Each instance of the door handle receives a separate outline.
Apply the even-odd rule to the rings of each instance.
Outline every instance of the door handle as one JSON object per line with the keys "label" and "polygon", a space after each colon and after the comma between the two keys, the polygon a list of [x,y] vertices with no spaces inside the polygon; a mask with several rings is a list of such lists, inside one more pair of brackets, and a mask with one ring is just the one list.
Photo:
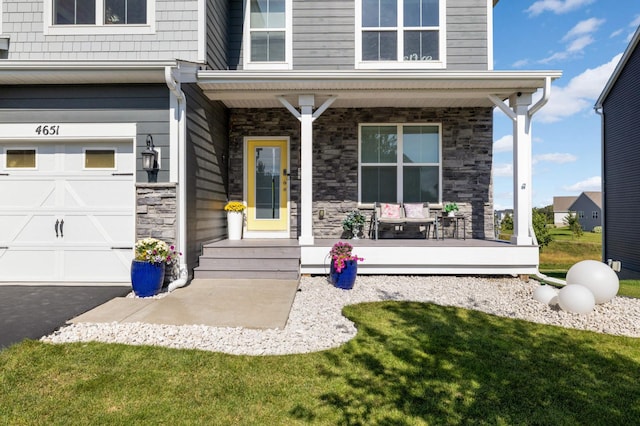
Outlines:
{"label": "door handle", "polygon": [[59,236],[58,229],[59,224],[59,220],[56,220],[55,224],[55,228],[56,238],[60,237]]}
{"label": "door handle", "polygon": [[64,237],[63,233],[63,229],[64,221],[62,218],[60,221],[60,237],[62,238]]}

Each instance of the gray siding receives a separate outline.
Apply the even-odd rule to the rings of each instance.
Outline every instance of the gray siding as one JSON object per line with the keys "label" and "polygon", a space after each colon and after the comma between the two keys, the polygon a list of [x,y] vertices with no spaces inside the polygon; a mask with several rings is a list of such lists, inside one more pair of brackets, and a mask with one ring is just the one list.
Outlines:
{"label": "gray siding", "polygon": [[[314,232],[317,237],[340,237],[342,231],[341,222],[347,212],[357,206],[358,194],[358,123],[413,122],[429,122],[442,123],[442,177],[442,195],[444,201],[460,203],[471,219],[467,224],[469,237],[493,239],[493,206],[491,177],[492,165],[492,108],[460,108],[426,109],[393,108],[351,109],[332,108],[328,110],[314,122],[313,174],[314,212],[322,208],[328,213],[323,221],[314,213]],[[300,125],[297,119],[284,109],[235,109],[231,111],[230,148],[230,198],[243,199],[243,137],[260,136],[290,136],[290,156],[292,176],[290,185],[291,207],[291,238],[297,238],[300,182],[297,178],[300,158]]]}
{"label": "gray siding", "polygon": [[487,70],[489,66],[488,61],[487,7],[487,0],[448,0],[447,5],[447,69],[454,70]]}
{"label": "gray siding", "polygon": [[[590,198],[583,194],[581,194],[571,207],[571,210],[576,212],[583,212],[584,217],[579,219],[581,226],[584,231],[591,232],[595,226],[602,226],[602,217],[601,208],[596,205]],[[597,218],[593,219],[593,212],[597,212]]]}
{"label": "gray siding", "polygon": [[207,63],[211,69],[220,70],[226,70],[228,66],[228,34],[229,30],[228,26],[230,17],[229,14],[229,1],[225,0],[207,0],[207,13],[206,48]]}
{"label": "gray siding", "polygon": [[[293,68],[298,70],[341,69],[355,69],[355,0],[331,0],[325,1],[293,0]],[[446,10],[447,68],[454,70],[488,70],[487,0],[448,0]],[[232,0],[230,7],[230,42],[229,65],[230,69],[242,69],[243,0]]]}
{"label": "gray siding", "polygon": [[640,132],[638,125],[640,118],[640,50],[636,48],[603,104],[604,120],[603,168],[604,184],[603,204],[604,212],[604,259],[622,260],[623,276],[640,278],[640,223],[637,219],[637,211],[640,204]]}
{"label": "gray siding", "polygon": [[156,9],[155,20],[156,31],[152,34],[108,34],[44,35],[44,0],[3,0],[3,34],[10,37],[8,59],[15,60],[33,59],[62,60],[134,60],[179,59],[190,61],[197,61],[198,43],[198,0],[155,0]]}
{"label": "gray siding", "polygon": [[300,70],[309,69],[313,70],[326,69],[353,69],[355,57],[355,8],[353,0],[329,0],[325,1],[294,1],[293,6],[293,67]]}
{"label": "gray siding", "polygon": [[220,104],[211,104],[196,85],[182,85],[187,101],[187,215],[187,235],[189,259],[185,259],[191,268],[196,265],[203,243],[226,237],[226,214],[223,209],[227,199],[228,178],[227,161],[229,157],[228,150],[228,111]]}
{"label": "gray siding", "polygon": [[[168,90],[165,85],[130,85],[98,86],[85,85],[81,86],[0,86],[0,123],[137,123],[137,153],[146,148],[146,134],[152,134],[155,146],[162,149],[162,168],[158,174],[158,182],[166,182],[169,178],[169,134]],[[141,157],[136,156],[137,182],[147,182],[147,176],[141,167]]]}

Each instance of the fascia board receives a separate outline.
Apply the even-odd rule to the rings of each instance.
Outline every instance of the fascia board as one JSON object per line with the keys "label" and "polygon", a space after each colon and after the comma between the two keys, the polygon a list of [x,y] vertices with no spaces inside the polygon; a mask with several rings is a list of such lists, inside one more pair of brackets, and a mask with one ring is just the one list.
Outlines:
{"label": "fascia board", "polygon": [[594,107],[598,109],[602,108],[603,104],[616,82],[623,69],[640,42],[640,26],[636,31],[632,39],[620,60],[606,84],[602,92],[596,102]]}

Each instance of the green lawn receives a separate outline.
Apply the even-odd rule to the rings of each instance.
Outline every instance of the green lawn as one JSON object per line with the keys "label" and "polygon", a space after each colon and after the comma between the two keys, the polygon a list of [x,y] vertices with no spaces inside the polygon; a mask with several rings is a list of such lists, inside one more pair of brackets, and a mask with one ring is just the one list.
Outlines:
{"label": "green lawn", "polygon": [[420,425],[636,424],[640,416],[640,388],[637,384],[637,372],[640,368],[640,346],[637,339],[604,335],[513,320],[458,308],[407,302],[380,302],[346,307],[345,313],[358,324],[358,337],[338,349],[305,355],[261,357],[234,356],[198,351],[90,343],[51,345],[29,340],[0,352],[0,424],[168,424],[259,425],[269,424]]}

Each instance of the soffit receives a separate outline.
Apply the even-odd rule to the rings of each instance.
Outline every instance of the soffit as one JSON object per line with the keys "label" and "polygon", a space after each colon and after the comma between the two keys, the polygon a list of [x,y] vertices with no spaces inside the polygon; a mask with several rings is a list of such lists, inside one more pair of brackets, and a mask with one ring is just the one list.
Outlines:
{"label": "soffit", "polygon": [[557,79],[562,75],[557,71],[540,71],[522,72],[500,71],[468,72],[403,72],[365,71],[303,72],[299,71],[283,72],[212,71],[198,71],[197,82],[209,99],[222,102],[229,108],[263,108],[282,107],[278,97],[283,97],[295,106],[299,94],[315,94],[317,106],[332,95],[337,98],[331,107],[490,107],[494,106],[487,96],[492,95],[505,99],[517,92],[532,93],[544,86],[545,78]]}

